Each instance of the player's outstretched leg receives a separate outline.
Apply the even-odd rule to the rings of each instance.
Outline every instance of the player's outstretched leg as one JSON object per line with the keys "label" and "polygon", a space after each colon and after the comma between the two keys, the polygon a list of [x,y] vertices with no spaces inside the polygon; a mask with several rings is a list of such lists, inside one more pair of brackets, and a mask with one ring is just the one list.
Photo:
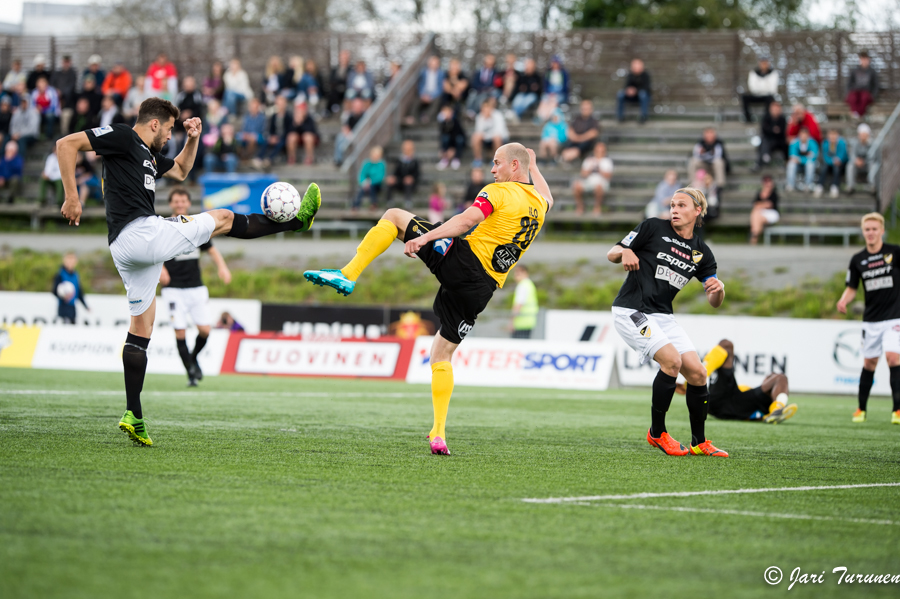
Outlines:
{"label": "player's outstretched leg", "polygon": [[321,205],[321,194],[317,184],[311,183],[304,194],[299,211],[296,218],[283,223],[276,222],[260,214],[251,214],[247,215],[233,214],[226,210],[213,210],[209,212],[216,220],[216,229],[214,236],[223,234],[231,237],[243,239],[253,239],[287,231],[300,232],[308,231],[313,225],[314,217]]}

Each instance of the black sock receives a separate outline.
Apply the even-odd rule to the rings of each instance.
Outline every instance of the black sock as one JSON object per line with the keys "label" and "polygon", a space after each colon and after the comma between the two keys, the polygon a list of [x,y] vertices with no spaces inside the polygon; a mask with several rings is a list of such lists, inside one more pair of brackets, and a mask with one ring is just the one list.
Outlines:
{"label": "black sock", "polygon": [[203,336],[202,334],[198,334],[195,342],[195,346],[191,354],[192,362],[196,362],[197,357],[206,344],[209,336]]}
{"label": "black sock", "polygon": [[234,214],[233,222],[231,230],[226,235],[231,237],[245,239],[252,239],[288,231],[303,231],[308,229],[309,225],[299,219],[294,218],[284,223],[279,223],[272,220],[263,215],[257,214],[244,215],[238,214]]}
{"label": "black sock", "polygon": [[651,429],[651,436],[657,438],[664,432],[666,432],[665,417],[670,405],[675,391],[676,383],[676,378],[669,375],[660,370],[657,374],[652,386]]}
{"label": "black sock", "polygon": [[900,410],[900,365],[892,367],[889,367],[890,375],[890,384],[892,392],[893,404],[892,411]]}
{"label": "black sock", "polygon": [[128,333],[122,356],[123,361],[126,396],[126,409],[131,411],[137,419],[142,419],[142,413],[140,397],[147,365],[147,349],[150,339],[141,337]]}
{"label": "black sock", "polygon": [[[866,409],[871,388],[873,384],[874,376],[874,371],[869,371],[863,368],[861,372],[858,395],[858,403],[859,409],[865,411]],[[893,383],[893,378],[891,382]]]}
{"label": "black sock", "polygon": [[192,358],[186,343],[186,339],[176,339],[177,348],[183,364],[186,370],[191,368],[192,362]]}
{"label": "black sock", "polygon": [[707,417],[708,407],[708,397],[709,393],[706,385],[696,386],[687,383],[686,388],[686,401],[688,409],[692,434],[692,446],[697,446],[705,441],[705,421]]}

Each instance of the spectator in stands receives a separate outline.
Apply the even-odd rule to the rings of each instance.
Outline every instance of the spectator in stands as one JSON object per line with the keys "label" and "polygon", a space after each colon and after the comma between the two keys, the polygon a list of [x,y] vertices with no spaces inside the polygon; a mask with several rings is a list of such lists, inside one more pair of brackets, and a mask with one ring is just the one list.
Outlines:
{"label": "spectator in stands", "polygon": [[19,153],[22,157],[27,156],[28,147],[37,140],[40,134],[40,130],[41,116],[39,112],[31,103],[28,97],[23,95],[20,101],[20,105],[13,113],[10,123],[10,139],[18,144],[18,149]]}
{"label": "spectator in stands", "polygon": [[484,171],[480,168],[472,168],[470,172],[470,179],[467,185],[459,205],[457,209],[457,213],[462,213],[473,204],[478,195],[485,186],[484,179]]}
{"label": "spectator in stands", "polygon": [[761,56],[758,63],[758,67],[749,73],[747,89],[742,96],[742,100],[745,122],[752,122],[752,117],[750,110],[750,105],[761,103],[768,106],[775,101],[775,97],[778,93],[779,79],[779,72],[773,69],[768,56]]}
{"label": "spectator in stands", "polygon": [[76,102],[75,111],[71,121],[70,128],[70,133],[82,132],[97,126],[97,116],[91,113],[89,100],[86,98],[79,98]]}
{"label": "spectator in stands", "polygon": [[428,217],[429,222],[434,223],[439,223],[444,221],[444,211],[448,206],[448,202],[446,196],[446,185],[441,182],[435,182],[432,188],[432,192],[429,198]]}
{"label": "spectator in stands", "polygon": [[567,131],[567,144],[561,155],[564,161],[571,162],[577,159],[587,157],[591,153],[600,133],[600,124],[593,115],[593,103],[589,100],[581,100],[579,114],[572,119]]}
{"label": "spectator in stands", "polygon": [[583,197],[585,192],[593,192],[595,199],[593,214],[597,215],[601,214],[603,201],[605,194],[609,190],[614,167],[611,159],[607,157],[607,149],[605,143],[599,142],[594,146],[593,155],[584,160],[581,169],[581,177],[574,182],[573,187],[576,206],[576,212],[579,216],[584,213],[584,206]]}
{"label": "spectator in stands", "polygon": [[183,80],[182,85],[182,89],[177,95],[174,103],[180,110],[179,120],[182,121],[195,117],[205,118],[205,102],[202,94],[197,88],[195,77],[187,76]]}
{"label": "spectator in stands", "polygon": [[489,99],[482,104],[481,111],[475,120],[475,125],[471,140],[473,155],[472,167],[480,167],[482,163],[482,154],[484,148],[492,149],[492,157],[499,147],[507,142],[509,138],[509,133],[503,114],[494,108],[495,100]]}
{"label": "spectator in stands", "polygon": [[238,144],[235,135],[234,127],[229,123],[223,123],[220,128],[220,134],[218,139],[212,148],[204,155],[204,162],[205,172],[210,173],[223,170],[227,173],[234,173],[237,169],[239,161],[238,154]]}
{"label": "spectator in stands", "polygon": [[396,61],[390,61],[389,64],[389,71],[383,82],[383,87],[387,88],[390,84],[400,72],[402,68],[402,64]]}
{"label": "spectator in stands", "polygon": [[491,98],[495,98],[499,95],[499,91],[495,86],[495,79],[498,75],[495,69],[496,60],[493,54],[488,54],[483,57],[482,67],[473,74],[471,81],[471,90],[468,96],[466,106],[469,117],[474,119],[477,111],[484,100]]}
{"label": "spectator in stands", "polygon": [[347,89],[345,95],[345,99],[350,100],[357,98],[361,98],[365,103],[366,110],[374,99],[374,78],[367,69],[365,61],[359,59],[355,65],[353,70],[349,75],[347,81]]}
{"label": "spectator in stands", "polygon": [[350,109],[349,113],[342,117],[342,123],[341,128],[335,140],[335,149],[334,160],[335,164],[339,166],[343,161],[345,152],[353,138],[355,128],[362,119],[364,115],[366,107],[365,102],[362,98],[356,97],[350,103]]}
{"label": "spectator in stands", "polygon": [[237,136],[240,147],[243,149],[243,157],[246,158],[257,155],[258,150],[266,140],[264,134],[266,122],[265,114],[262,110],[260,100],[254,97],[249,100],[247,113],[243,115],[241,129]]}
{"label": "spectator in stands", "polygon": [[557,108],[542,128],[541,137],[539,144],[538,161],[543,163],[554,161],[559,157],[560,148],[567,142],[567,126],[562,111]]}
{"label": "spectator in stands", "polygon": [[645,208],[645,218],[660,218],[666,220],[670,220],[670,214],[671,200],[675,193],[681,186],[678,180],[677,170],[671,169],[665,172],[663,180],[659,182],[655,190],[654,196]]}
{"label": "spectator in stands", "polygon": [[437,100],[441,95],[444,85],[444,74],[440,67],[440,60],[437,56],[433,55],[428,58],[426,67],[420,72],[417,85],[418,101],[413,116],[406,123],[411,124],[418,120],[424,123],[429,121],[432,108],[438,106]]}
{"label": "spectator in stands", "polygon": [[436,167],[439,171],[443,171],[449,166],[456,171],[460,165],[460,158],[466,145],[466,135],[458,115],[454,111],[452,106],[447,105],[441,108],[437,118],[440,138],[440,158]]}
{"label": "spectator in stands", "polygon": [[525,113],[539,102],[543,89],[543,82],[541,76],[536,69],[536,62],[530,58],[525,61],[524,71],[518,76],[512,101],[512,109],[518,119]]}
{"label": "spectator in stands", "polygon": [[821,130],[816,119],[812,114],[808,112],[803,104],[797,103],[792,108],[792,114],[787,130],[788,144],[792,143],[799,134],[800,128],[806,128],[808,133],[818,146],[822,140]]}
{"label": "spectator in stands", "polygon": [[295,82],[293,80],[294,72],[285,68],[283,61],[280,56],[274,55],[269,58],[264,72],[262,89],[263,97],[267,104],[274,104],[275,97],[279,95],[284,91],[289,98],[293,99]]}
{"label": "spectator in stands", "polygon": [[28,75],[26,81],[26,87],[29,94],[36,89],[38,79],[43,78],[49,82],[49,80],[52,74],[46,67],[46,59],[44,55],[39,54],[35,56],[33,63],[33,70]]}
{"label": "spectator in stands", "polygon": [[[797,138],[791,144],[789,150],[789,157],[787,165],[787,174],[786,191],[791,192],[796,188],[805,191],[811,190],[815,174],[816,164],[819,151],[819,146],[804,126],[799,131]],[[796,182],[797,170],[802,166],[804,170],[804,182],[798,185]]]}
{"label": "spectator in stands", "polygon": [[294,100],[297,94],[297,88],[303,76],[305,68],[305,62],[302,56],[298,55],[292,55],[288,60],[288,64],[283,76],[284,86],[280,92],[291,100]]}
{"label": "spectator in stands", "polygon": [[373,211],[378,207],[378,196],[382,186],[386,177],[386,165],[383,159],[383,151],[381,147],[376,145],[370,151],[369,159],[362,163],[359,174],[359,188],[353,203],[353,211],[358,210],[364,196],[368,195],[370,198],[370,206]]}
{"label": "spectator in stands", "polygon": [[19,146],[13,141],[9,141],[4,146],[4,155],[0,163],[0,189],[6,197],[7,203],[12,203],[17,196],[21,195],[22,187],[22,181],[24,169],[24,154],[19,152]]}
{"label": "spectator in stands", "polygon": [[704,167],[708,170],[712,170],[715,175],[715,184],[722,189],[726,183],[727,156],[723,142],[718,138],[716,128],[708,127],[704,130],[702,138],[694,145],[693,154],[688,163],[688,175],[692,179],[697,169]]}
{"label": "spectator in stands", "polygon": [[37,80],[35,89],[31,94],[31,102],[38,110],[41,116],[42,126],[46,139],[53,140],[58,120],[60,115],[60,101],[56,90],[49,86],[47,77],[42,77]]}
{"label": "spectator in stands", "polygon": [[103,95],[98,91],[96,83],[92,76],[87,76],[84,80],[82,90],[77,96],[78,99],[84,98],[88,100],[90,107],[91,114],[97,116],[100,112]]}
{"label": "spectator in stands", "polygon": [[495,87],[502,91],[500,101],[504,105],[508,104],[512,99],[516,92],[516,87],[518,80],[522,73],[516,68],[517,58],[515,54],[510,53],[505,56],[505,67],[503,72],[498,74],[495,78]]}
{"label": "spectator in stands", "polygon": [[27,84],[27,76],[22,70],[22,64],[20,59],[14,59],[11,64],[11,68],[4,78],[2,87],[6,90],[12,90],[20,83]]}
{"label": "spectator in stands", "polygon": [[760,128],[760,142],[756,170],[771,163],[772,155],[777,152],[781,152],[787,162],[788,146],[786,134],[787,128],[786,120],[783,114],[781,104],[777,102],[771,102],[766,113],[762,120]]}
{"label": "spectator in stands", "polygon": [[640,123],[646,122],[649,116],[649,107],[651,99],[651,79],[642,60],[636,58],[631,61],[630,68],[623,87],[617,94],[617,118],[620,123],[624,121],[625,102],[640,104]]}
{"label": "spectator in stands", "polygon": [[83,82],[88,76],[93,78],[98,88],[102,85],[106,77],[105,71],[101,68],[102,60],[101,56],[93,53],[88,60],[88,67],[83,70],[81,77]]}
{"label": "spectator in stands", "polygon": [[460,61],[455,58],[450,60],[446,74],[443,80],[443,92],[441,96],[441,105],[450,104],[457,112],[460,106],[464,105],[469,89],[469,80],[462,71]]}
{"label": "spectator in stands", "polygon": [[870,57],[867,51],[860,51],[858,55],[860,64],[851,71],[848,80],[846,101],[850,108],[854,118],[859,118],[865,114],[869,105],[875,101],[879,90],[877,72],[870,64]]}
{"label": "spectator in stands", "polygon": [[340,51],[338,64],[331,69],[329,81],[328,111],[333,114],[337,114],[341,113],[346,91],[351,68],[350,65],[350,51],[345,49]]}
{"label": "spectator in stands", "polygon": [[304,66],[304,71],[296,86],[297,94],[304,94],[310,113],[316,113],[321,99],[324,97],[325,92],[324,83],[314,60],[306,60]]}
{"label": "spectator in stands", "polygon": [[210,99],[205,106],[206,117],[201,138],[201,146],[200,151],[202,152],[204,148],[212,148],[218,139],[221,126],[227,122],[229,115],[227,109],[214,99]]}
{"label": "spectator in stands", "polygon": [[402,191],[404,198],[404,207],[408,210],[412,210],[413,199],[420,177],[420,167],[419,162],[415,155],[415,146],[413,140],[404,140],[401,146],[401,156],[395,161],[393,173],[386,178],[387,190],[387,196],[386,203],[390,206],[392,197],[394,191]]}
{"label": "spectator in stands", "polygon": [[284,96],[277,96],[275,102],[275,110],[267,119],[265,132],[266,138],[266,144],[261,149],[259,156],[253,160],[253,166],[259,169],[268,168],[284,149],[286,142],[286,137],[291,127],[293,117],[288,108],[288,99]]}
{"label": "spectator in stands", "polygon": [[750,215],[750,228],[751,232],[750,241],[750,245],[756,245],[760,235],[766,226],[776,224],[780,219],[780,215],[778,211],[778,206],[779,196],[772,177],[769,175],[762,176],[762,185],[754,199]]}
{"label": "spectator in stands", "polygon": [[826,138],[821,147],[821,153],[822,162],[820,170],[819,182],[814,189],[815,198],[821,197],[824,186],[828,185],[829,174],[832,180],[829,187],[829,196],[836,199],[839,195],[839,184],[844,172],[844,168],[848,161],[848,155],[845,141],[837,129],[832,128],[828,130]]}
{"label": "spectator in stands", "polygon": [[125,123],[125,119],[121,114],[114,100],[112,95],[108,95],[103,98],[101,105],[101,111],[98,117],[100,127],[110,126],[114,124],[120,124]]}
{"label": "spectator in stands", "polygon": [[211,66],[209,74],[204,81],[202,88],[202,92],[205,100],[215,99],[221,102],[224,97],[224,82],[223,78],[224,72],[224,67],[221,61],[214,61]]}
{"label": "spectator in stands", "polygon": [[178,74],[175,65],[170,61],[165,53],[161,52],[157,56],[155,61],[148,67],[145,78],[145,90],[149,96],[157,96],[171,101],[177,95],[178,89]]}
{"label": "spectator in stands", "polygon": [[702,167],[696,170],[689,186],[702,192],[706,195],[708,205],[707,214],[704,218],[704,222],[712,220],[718,216],[718,199],[720,190],[716,184],[712,175]]}
{"label": "spectator in stands", "polygon": [[[45,160],[44,167],[41,176],[39,191],[39,199],[41,203],[47,206],[61,206],[64,199],[64,189],[57,155],[55,145],[52,145],[50,153]],[[53,188],[55,201],[48,201],[47,197],[48,185]]]}
{"label": "spectator in stands", "polygon": [[122,103],[132,86],[132,75],[125,67],[123,61],[116,61],[113,67],[102,82],[101,91],[103,95],[111,95],[115,101],[120,107]]}
{"label": "spectator in stands", "polygon": [[93,166],[86,156],[84,152],[78,152],[76,158],[75,176],[78,189],[80,202],[83,206],[90,197],[102,198],[101,184],[96,174]]}
{"label": "spectator in stands", "polygon": [[872,185],[869,152],[871,147],[871,129],[867,123],[860,123],[857,129],[857,136],[851,143],[847,164],[846,173],[846,186],[848,194],[853,194],[855,191],[856,180],[858,174],[866,174],[868,185]]}
{"label": "spectator in stands", "polygon": [[62,58],[61,68],[55,71],[52,75],[50,81],[50,85],[56,89],[59,96],[61,110],[60,115],[61,133],[65,134],[69,132],[69,125],[73,114],[76,97],[76,91],[78,79],[78,75],[72,64],[71,57],[65,54]]}
{"label": "spectator in stands", "polygon": [[234,58],[229,62],[229,67],[223,75],[224,89],[223,104],[231,115],[237,116],[241,107],[246,100],[253,96],[253,93],[247,73],[242,67],[239,59]]}
{"label": "spectator in stands", "polygon": [[286,138],[287,160],[288,164],[296,164],[296,149],[301,143],[304,149],[304,165],[311,165],[315,163],[315,147],[319,144],[320,136],[316,123],[308,112],[308,105],[304,102],[294,104],[292,127]]}
{"label": "spectator in stands", "polygon": [[10,125],[13,112],[11,99],[9,95],[0,96],[0,146],[9,140],[10,132]]}
{"label": "spectator in stands", "polygon": [[563,67],[561,59],[558,55],[554,55],[551,59],[550,67],[544,79],[544,85],[543,94],[537,110],[537,116],[539,120],[544,121],[548,120],[556,108],[567,103],[570,91],[569,74]]}
{"label": "spectator in stands", "polygon": [[145,77],[141,75],[135,79],[134,84],[129,90],[125,97],[122,107],[122,112],[127,122],[132,123],[136,120],[140,105],[148,96],[145,90]]}

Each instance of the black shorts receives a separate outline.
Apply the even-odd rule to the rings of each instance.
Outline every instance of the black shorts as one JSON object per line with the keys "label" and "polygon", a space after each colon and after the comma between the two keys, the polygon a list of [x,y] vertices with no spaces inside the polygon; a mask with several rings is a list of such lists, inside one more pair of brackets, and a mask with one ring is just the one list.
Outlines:
{"label": "black shorts", "polygon": [[[459,238],[434,240],[420,249],[418,256],[436,277],[441,285],[434,302],[433,308],[441,323],[440,334],[443,338],[458,345],[473,327],[477,317],[486,307],[497,287],[496,281],[488,275],[477,258],[471,250],[467,241]],[[441,223],[433,224],[419,217],[413,217],[406,230],[404,239],[408,240],[418,237],[438,227]]]}
{"label": "black shorts", "polygon": [[720,368],[710,376],[709,393],[709,413],[719,419],[726,419],[747,420],[756,412],[768,413],[772,398],[759,387],[745,391],[740,390],[734,376],[734,369]]}

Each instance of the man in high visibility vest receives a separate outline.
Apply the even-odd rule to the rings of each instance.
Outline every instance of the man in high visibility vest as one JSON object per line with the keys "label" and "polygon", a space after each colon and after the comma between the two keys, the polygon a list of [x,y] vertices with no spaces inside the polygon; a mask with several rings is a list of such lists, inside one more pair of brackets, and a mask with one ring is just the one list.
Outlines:
{"label": "man in high visibility vest", "polygon": [[530,339],[537,322],[537,317],[539,308],[536,287],[529,277],[528,271],[524,265],[518,265],[517,269],[513,271],[514,278],[517,283],[514,296],[513,307],[513,338]]}

